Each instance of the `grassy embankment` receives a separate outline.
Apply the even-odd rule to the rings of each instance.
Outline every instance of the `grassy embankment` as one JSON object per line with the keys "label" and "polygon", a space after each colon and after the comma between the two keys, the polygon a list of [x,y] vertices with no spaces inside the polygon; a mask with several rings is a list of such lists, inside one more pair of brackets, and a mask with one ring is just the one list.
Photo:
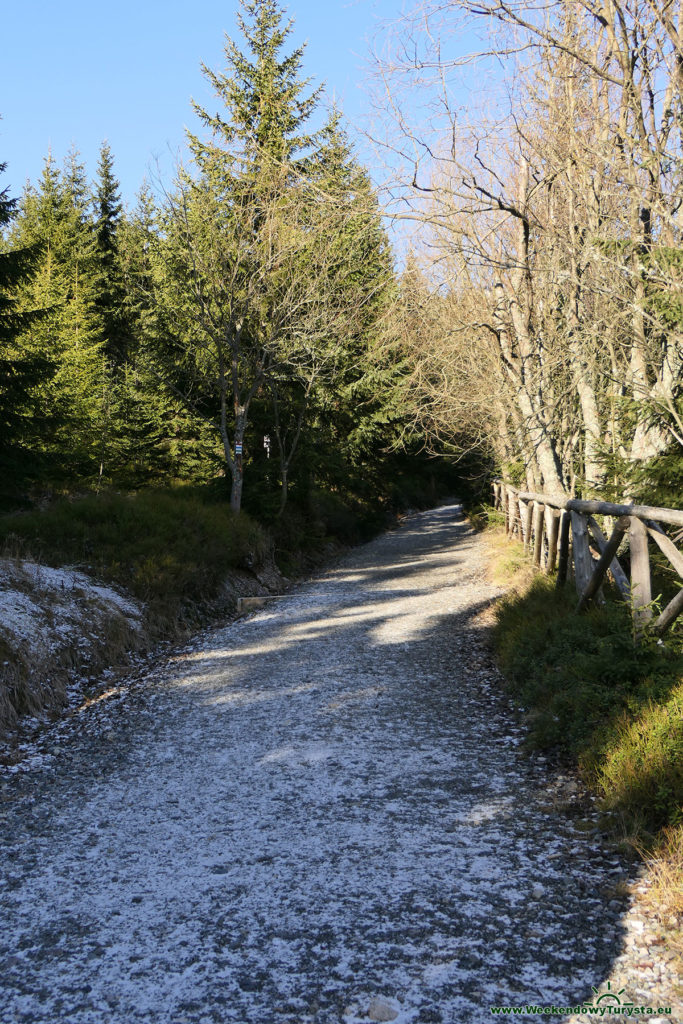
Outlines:
{"label": "grassy embankment", "polygon": [[75,594],[74,613],[82,615],[84,639],[80,643],[69,628],[68,639],[56,643],[54,632],[36,647],[0,629],[0,734],[21,715],[60,707],[72,679],[96,680],[105,669],[124,669],[135,656],[150,650],[161,640],[179,638],[210,615],[227,609],[220,591],[228,571],[262,561],[269,545],[264,531],[251,518],[232,516],[226,506],[189,489],[143,492],[136,495],[103,494],[56,502],[43,509],[0,516],[0,554],[11,561],[7,566],[10,587],[25,590],[20,599],[42,610],[31,628],[39,635],[58,612],[50,592],[21,570],[24,562],[77,569],[97,583],[109,585],[144,604],[143,620],[135,627],[120,615],[104,616],[93,607],[91,613],[83,609],[83,595]]}
{"label": "grassy embankment", "polygon": [[[681,917],[683,910],[683,626],[681,622],[661,642],[646,634],[639,642],[635,639],[629,607],[609,593],[605,605],[576,615],[576,594],[571,583],[558,591],[554,580],[533,570],[519,543],[506,539],[500,514],[488,509],[490,547],[493,573],[511,588],[498,606],[495,642],[500,666],[520,704],[526,709],[529,726],[528,745],[551,753],[576,767],[590,789],[598,794],[611,829],[652,863],[657,913]],[[674,582],[664,563],[653,558],[653,593],[673,594]],[[683,953],[680,929],[676,941]]]}

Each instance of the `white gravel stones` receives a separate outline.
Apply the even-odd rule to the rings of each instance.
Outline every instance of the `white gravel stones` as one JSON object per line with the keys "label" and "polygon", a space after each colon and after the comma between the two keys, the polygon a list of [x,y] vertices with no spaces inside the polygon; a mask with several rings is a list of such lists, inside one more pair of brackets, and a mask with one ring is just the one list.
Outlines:
{"label": "white gravel stones", "polygon": [[[402,527],[351,553],[340,565],[250,619],[204,635],[138,690],[99,703],[56,733],[61,750],[10,776],[0,792],[0,1024],[340,1024],[367,1024],[373,999],[393,1008],[396,1024],[477,1024],[491,1019],[490,1005],[530,1003],[577,1005],[610,975],[625,939],[613,887],[628,876],[624,864],[574,827],[578,797],[547,805],[551,770],[520,752],[521,728],[504,697],[486,645],[486,614],[496,590],[486,580],[480,540],[450,507],[411,517]],[[627,972],[620,986],[648,984]]]}

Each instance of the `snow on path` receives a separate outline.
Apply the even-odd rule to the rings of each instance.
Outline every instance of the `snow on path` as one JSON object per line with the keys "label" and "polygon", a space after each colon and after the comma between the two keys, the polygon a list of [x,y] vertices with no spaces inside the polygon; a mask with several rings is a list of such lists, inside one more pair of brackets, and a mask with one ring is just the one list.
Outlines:
{"label": "snow on path", "polygon": [[624,872],[621,864],[549,804],[545,768],[516,751],[521,738],[491,665],[480,615],[497,591],[486,581],[480,541],[452,506],[413,516],[401,527],[354,551],[338,566],[252,617],[206,635],[153,679],[137,701],[113,701],[106,718],[88,719],[34,770],[7,776],[0,811],[0,1024],[355,1024],[366,1019],[373,998],[397,1013],[397,1024],[489,1021],[491,1003],[576,1005],[591,996],[619,949],[619,913],[604,886]]}

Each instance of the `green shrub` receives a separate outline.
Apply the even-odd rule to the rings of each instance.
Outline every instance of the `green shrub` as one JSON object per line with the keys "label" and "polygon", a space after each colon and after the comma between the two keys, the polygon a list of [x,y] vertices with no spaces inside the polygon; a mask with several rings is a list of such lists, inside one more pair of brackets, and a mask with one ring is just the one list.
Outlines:
{"label": "green shrub", "polygon": [[660,704],[650,702],[634,720],[625,713],[614,729],[598,772],[599,783],[608,805],[626,812],[632,818],[642,817],[647,828],[655,829],[663,822],[673,825],[683,824],[683,683],[675,688],[667,700]]}
{"label": "green shrub", "polygon": [[634,643],[628,607],[612,602],[581,615],[575,613],[576,598],[572,587],[557,591],[552,581],[538,575],[525,593],[511,595],[499,605],[496,640],[501,667],[528,713],[531,743],[538,748],[551,749],[580,766],[587,780],[601,792],[608,804],[634,822],[653,830],[676,823],[683,800],[682,711],[683,655],[675,643],[660,645],[653,639]]}
{"label": "green shrub", "polygon": [[261,528],[244,514],[234,516],[226,501],[217,501],[210,491],[206,496],[197,488],[144,491],[134,495],[105,494],[56,503],[45,510],[0,518],[0,541],[23,555],[53,566],[74,565],[105,581],[115,583],[147,603],[154,614],[168,619],[187,614],[191,606],[209,604],[218,594],[228,569],[260,563],[267,549],[267,539]]}
{"label": "green shrub", "polygon": [[470,523],[478,533],[489,528],[503,526],[505,523],[505,516],[503,512],[486,503],[464,504],[464,510]]}

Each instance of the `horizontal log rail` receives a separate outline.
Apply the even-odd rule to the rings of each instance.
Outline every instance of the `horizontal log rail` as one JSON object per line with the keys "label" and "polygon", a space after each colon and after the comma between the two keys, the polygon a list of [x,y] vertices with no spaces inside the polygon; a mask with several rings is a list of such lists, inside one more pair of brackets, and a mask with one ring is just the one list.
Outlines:
{"label": "horizontal log rail", "polygon": [[[683,554],[659,524],[683,527],[683,510],[579,499],[522,490],[503,480],[494,480],[493,485],[493,505],[504,513],[507,535],[518,535],[527,552],[532,555],[534,564],[549,574],[557,570],[557,585],[563,587],[572,568],[578,597],[577,611],[581,611],[592,602],[604,602],[602,589],[606,576],[610,574],[620,594],[631,606],[637,633],[653,618],[649,550],[649,539],[653,540],[677,573],[683,580]],[[658,636],[666,631],[683,611],[683,588],[667,605],[650,627]],[[617,555],[620,546],[626,535],[629,539],[631,571],[629,579],[619,563]],[[595,518],[595,514],[616,518],[608,539]]]}
{"label": "horizontal log rail", "polygon": [[683,527],[683,511],[666,508],[662,508],[629,504],[617,504],[605,501],[574,499],[561,496],[544,495],[540,493],[521,491],[506,483],[507,488],[513,490],[523,502],[533,501],[557,509],[564,509],[584,514],[590,513],[617,516],[627,515],[644,520],[650,520]]}

